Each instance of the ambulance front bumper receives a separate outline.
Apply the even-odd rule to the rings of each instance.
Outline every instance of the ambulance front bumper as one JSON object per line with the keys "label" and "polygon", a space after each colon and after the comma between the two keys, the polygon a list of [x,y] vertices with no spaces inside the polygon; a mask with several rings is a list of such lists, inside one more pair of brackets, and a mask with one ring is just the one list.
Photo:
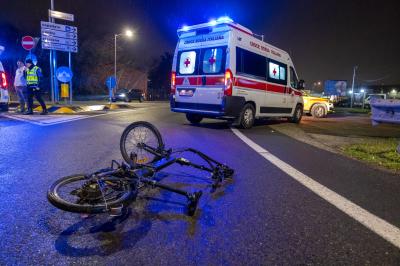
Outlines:
{"label": "ambulance front bumper", "polygon": [[244,97],[236,96],[224,96],[221,103],[221,104],[192,103],[183,102],[179,102],[175,100],[174,96],[171,96],[170,101],[171,111],[175,112],[186,113],[192,113],[199,114],[206,117],[223,118],[234,118],[239,116],[242,108],[244,105],[245,101]]}

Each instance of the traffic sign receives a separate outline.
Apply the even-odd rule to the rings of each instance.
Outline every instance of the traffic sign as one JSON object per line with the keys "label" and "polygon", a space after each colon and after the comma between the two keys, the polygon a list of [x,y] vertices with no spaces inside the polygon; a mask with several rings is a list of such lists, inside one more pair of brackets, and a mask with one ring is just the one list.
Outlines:
{"label": "traffic sign", "polygon": [[29,52],[25,59],[25,62],[27,59],[31,59],[34,65],[37,65],[37,59],[36,55],[30,52],[30,54]]}
{"label": "traffic sign", "polygon": [[111,90],[115,88],[116,86],[116,80],[114,76],[109,76],[106,80],[106,85],[109,90]]}
{"label": "traffic sign", "polygon": [[56,71],[56,75],[57,79],[61,82],[67,83],[70,82],[73,76],[73,74],[70,68],[63,66],[59,67],[58,67]]}
{"label": "traffic sign", "polygon": [[41,31],[43,37],[55,37],[60,38],[75,39],[76,41],[77,37],[77,33],[67,32],[60,31],[48,29],[43,29],[42,32]]}
{"label": "traffic sign", "polygon": [[74,21],[74,15],[72,14],[62,12],[53,10],[49,10],[49,16],[53,18],[65,20],[72,21]]}
{"label": "traffic sign", "polygon": [[41,28],[42,30],[46,29],[50,29],[60,31],[68,32],[73,33],[77,33],[77,27],[66,25],[49,22],[43,21],[41,21]]}
{"label": "traffic sign", "polygon": [[77,53],[78,51],[78,50],[77,46],[70,46],[61,44],[53,43],[48,43],[42,42],[42,49],[46,49],[55,50],[66,52],[72,52]]}
{"label": "traffic sign", "polygon": [[22,39],[21,43],[23,48],[28,51],[34,48],[35,46],[35,42],[33,37],[29,36],[24,36]]}
{"label": "traffic sign", "polygon": [[42,46],[43,49],[57,50],[67,52],[72,52],[76,53],[78,50],[77,32],[77,28],[72,26],[65,25],[53,23],[49,22],[41,21]]}

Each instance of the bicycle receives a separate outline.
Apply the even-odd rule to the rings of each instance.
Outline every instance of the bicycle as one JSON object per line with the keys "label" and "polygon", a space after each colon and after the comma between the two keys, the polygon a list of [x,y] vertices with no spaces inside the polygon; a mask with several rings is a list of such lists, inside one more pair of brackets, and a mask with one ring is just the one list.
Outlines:
{"label": "bicycle", "polygon": [[[112,159],[111,166],[87,175],[81,174],[64,177],[53,183],[48,190],[47,197],[51,204],[64,211],[87,214],[108,213],[112,216],[119,216],[128,205],[135,201],[140,190],[145,187],[158,188],[185,196],[187,200],[187,213],[190,217],[195,214],[199,200],[203,193],[201,190],[192,193],[162,183],[155,179],[155,175],[162,170],[174,164],[191,167],[211,173],[212,185],[212,192],[216,190],[225,179],[233,178],[234,170],[199,151],[191,148],[187,148],[178,150],[166,149],[160,133],[156,127],[150,123],[143,121],[131,123],[124,131],[120,140],[120,149],[124,162],[120,163]],[[204,161],[206,165],[194,163],[182,157],[174,157],[173,154],[181,154],[187,152],[193,153]]]}

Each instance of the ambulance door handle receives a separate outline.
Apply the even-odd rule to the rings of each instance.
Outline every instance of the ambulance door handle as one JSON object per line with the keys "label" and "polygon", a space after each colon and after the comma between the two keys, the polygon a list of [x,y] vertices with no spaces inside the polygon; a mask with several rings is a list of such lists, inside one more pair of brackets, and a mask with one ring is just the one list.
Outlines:
{"label": "ambulance door handle", "polygon": [[202,79],[202,85],[205,86],[206,84],[206,76],[203,76]]}

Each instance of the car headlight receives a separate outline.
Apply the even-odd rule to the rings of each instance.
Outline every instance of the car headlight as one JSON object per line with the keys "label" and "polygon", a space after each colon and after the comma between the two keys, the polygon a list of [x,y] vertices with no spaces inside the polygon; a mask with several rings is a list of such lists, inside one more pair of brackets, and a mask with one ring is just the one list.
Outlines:
{"label": "car headlight", "polygon": [[125,97],[127,95],[124,93],[119,94],[120,97]]}

